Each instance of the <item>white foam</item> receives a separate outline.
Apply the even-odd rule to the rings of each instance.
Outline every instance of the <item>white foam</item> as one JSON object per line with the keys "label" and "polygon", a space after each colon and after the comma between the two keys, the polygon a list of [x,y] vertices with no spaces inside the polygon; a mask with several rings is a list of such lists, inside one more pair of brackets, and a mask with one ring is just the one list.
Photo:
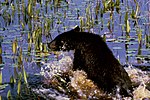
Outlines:
{"label": "white foam", "polygon": [[[50,79],[54,77],[55,75],[59,75],[65,72],[67,72],[72,69],[73,61],[73,52],[60,52],[59,56],[59,60],[58,61],[54,60],[55,61],[51,61],[48,63],[44,63],[45,67],[41,68],[41,76],[42,74],[45,78],[46,79]],[[135,68],[131,66],[128,67],[126,67],[125,70],[126,70],[128,74],[131,79],[131,80],[134,84],[139,85],[134,89],[133,94],[134,94],[133,99],[136,100],[142,100],[142,98],[146,98],[150,99],[150,91],[144,87],[146,87],[145,83],[150,83],[150,72],[146,71],[142,71],[139,69]],[[73,72],[73,76],[71,76],[71,81],[70,83],[72,86],[77,92],[79,96],[90,98],[94,95],[98,93],[99,93],[99,89],[98,91],[95,87],[96,86],[92,86],[94,84],[90,82],[92,81],[88,79],[86,79],[86,73],[84,71],[80,71],[78,70]],[[87,88],[91,86],[92,87],[94,87],[95,90],[89,89],[89,91],[87,90],[86,92],[85,90],[82,86],[82,85],[86,85],[88,86],[84,86]],[[125,100],[132,100],[131,97],[125,97],[127,98],[122,98]],[[120,96],[115,96],[117,97],[111,97],[115,100],[118,100],[118,97],[121,98]],[[69,98],[65,96],[63,97],[67,99],[63,99],[66,100]],[[43,91],[41,90],[35,90],[38,91]],[[89,84],[93,84],[92,85],[89,86],[89,85]],[[95,91],[97,92],[95,94],[94,90]],[[44,90],[47,91],[48,94],[48,90]],[[44,93],[46,92],[42,92],[42,94]],[[59,100],[61,100],[60,98]],[[87,92],[89,93],[86,93]]]}

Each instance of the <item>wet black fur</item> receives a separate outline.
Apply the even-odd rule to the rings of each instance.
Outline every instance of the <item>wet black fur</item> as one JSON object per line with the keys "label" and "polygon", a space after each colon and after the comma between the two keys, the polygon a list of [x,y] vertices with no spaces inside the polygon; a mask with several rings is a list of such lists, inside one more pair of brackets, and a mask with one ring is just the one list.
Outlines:
{"label": "wet black fur", "polygon": [[116,88],[117,86],[120,87],[120,94],[121,94],[125,96],[131,95],[129,91],[132,90],[131,81],[126,71],[114,56],[112,52],[108,47],[107,45],[100,36],[92,33],[84,32],[79,32],[79,27],[76,28],[70,31],[65,32],[57,36],[52,42],[48,44],[48,47],[53,50],[59,51],[60,50],[75,50],[74,57],[73,66],[73,70],[78,70],[76,69],[83,70],[87,73],[88,78],[92,80],[99,88],[109,93],[115,94],[116,92]]}

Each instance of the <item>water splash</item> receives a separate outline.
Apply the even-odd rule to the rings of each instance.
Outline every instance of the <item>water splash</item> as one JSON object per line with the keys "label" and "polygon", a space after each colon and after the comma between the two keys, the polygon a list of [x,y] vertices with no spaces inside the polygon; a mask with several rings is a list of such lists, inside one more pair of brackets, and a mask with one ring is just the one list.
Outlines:
{"label": "water splash", "polygon": [[[56,90],[51,88],[45,89],[47,88],[35,89],[34,91],[39,92],[37,93],[47,98],[53,97],[57,100],[62,100],[62,99],[66,98],[65,100],[73,98],[78,99],[102,99],[118,100],[122,99],[127,100],[132,100],[132,98],[130,97],[123,97],[119,94],[115,94],[117,95],[112,97],[112,95],[111,94],[107,94],[102,91],[103,90],[98,89],[96,85],[89,79],[87,79],[87,75],[84,71],[80,70],[73,71],[72,69],[73,61],[73,53],[75,52],[60,52],[58,59],[47,63],[43,63],[44,65],[45,66],[41,68],[41,75],[43,75],[45,79],[44,81],[47,81],[44,83],[49,84],[55,84]],[[129,67],[125,67],[125,69],[127,72],[132,81],[134,86],[133,97],[134,100],[145,99],[150,99],[150,92],[147,88],[148,86],[146,85],[150,83],[150,72],[146,71],[143,71],[132,66],[127,66]],[[68,74],[68,78],[71,80],[69,82],[65,81],[65,77],[63,77],[63,73]],[[75,93],[76,96],[72,97],[70,96],[73,96],[69,93],[71,92]],[[56,89],[60,89],[60,87],[62,91],[61,92],[58,90]],[[58,78],[57,76],[59,76],[59,80]],[[53,79],[53,83],[52,81]]]}

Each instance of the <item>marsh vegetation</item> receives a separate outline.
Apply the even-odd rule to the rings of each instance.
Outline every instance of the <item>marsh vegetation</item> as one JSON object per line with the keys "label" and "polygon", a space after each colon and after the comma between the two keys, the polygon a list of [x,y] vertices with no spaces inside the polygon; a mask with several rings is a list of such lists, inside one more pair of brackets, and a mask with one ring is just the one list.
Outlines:
{"label": "marsh vegetation", "polygon": [[[36,84],[42,84],[40,83],[44,79],[40,77],[43,72],[42,68],[47,67],[53,63],[53,69],[49,70],[52,72],[59,69],[58,66],[67,65],[71,60],[66,59],[62,58],[65,54],[55,54],[49,51],[46,44],[59,34],[65,31],[72,29],[74,26],[78,25],[81,27],[81,31],[93,32],[93,33],[101,35],[107,43],[113,52],[116,58],[119,60],[121,64],[126,65],[134,66],[141,69],[144,76],[146,70],[147,76],[143,77],[148,79],[142,82],[150,83],[149,77],[150,65],[150,0],[1,0],[0,3],[0,94],[0,98],[5,99],[12,99],[17,98],[26,99],[26,97],[31,96],[36,99],[39,98],[31,89],[36,87]],[[137,77],[140,71],[138,69],[138,74],[134,73],[134,71],[130,69],[129,73],[134,80],[135,76],[137,79],[141,77]],[[56,92],[51,92],[56,95],[58,94],[62,97],[65,96]],[[62,63],[62,59],[64,62],[67,60],[66,64]],[[78,75],[82,75],[78,71]],[[83,71],[83,76],[86,76]]]}

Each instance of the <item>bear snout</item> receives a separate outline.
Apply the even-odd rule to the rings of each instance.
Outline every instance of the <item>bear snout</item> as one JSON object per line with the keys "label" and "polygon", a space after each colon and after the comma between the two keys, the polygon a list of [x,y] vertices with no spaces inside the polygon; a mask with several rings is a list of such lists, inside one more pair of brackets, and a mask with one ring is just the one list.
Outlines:
{"label": "bear snout", "polygon": [[57,48],[56,45],[56,41],[53,41],[47,44],[49,49],[54,50],[58,49]]}

